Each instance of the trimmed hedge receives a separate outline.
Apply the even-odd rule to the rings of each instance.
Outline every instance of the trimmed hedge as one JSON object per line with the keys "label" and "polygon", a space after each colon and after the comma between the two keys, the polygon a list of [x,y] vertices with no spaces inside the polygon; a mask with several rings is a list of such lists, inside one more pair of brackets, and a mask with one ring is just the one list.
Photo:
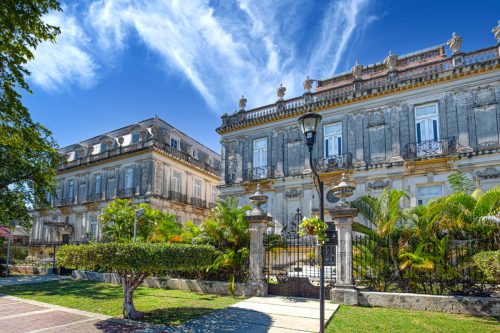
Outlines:
{"label": "trimmed hedge", "polygon": [[150,274],[172,270],[200,270],[210,265],[218,253],[212,246],[204,245],[171,244],[155,243],[95,243],[97,244],[77,245],[64,245],[59,249],[57,257],[59,266],[68,268],[93,270],[100,269],[107,271],[122,272],[142,272]]}

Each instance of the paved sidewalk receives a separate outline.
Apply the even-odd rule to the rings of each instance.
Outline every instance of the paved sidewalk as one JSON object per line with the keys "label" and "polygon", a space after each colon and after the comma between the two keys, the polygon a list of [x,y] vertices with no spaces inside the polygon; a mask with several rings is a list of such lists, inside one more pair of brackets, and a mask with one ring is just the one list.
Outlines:
{"label": "paved sidewalk", "polygon": [[[303,298],[281,297],[253,297],[226,308],[187,322],[180,326],[173,327],[147,324],[64,307],[0,294],[0,331],[12,333],[37,333],[41,332],[54,333],[58,332],[65,333],[75,332],[82,333],[158,333],[162,332],[173,333],[215,333],[219,332],[258,333],[271,332],[294,333],[319,332],[319,301]],[[339,306],[335,304],[325,303],[326,321],[330,319]]]}
{"label": "paved sidewalk", "polygon": [[[273,332],[292,333],[315,332],[319,332],[319,301],[311,299],[291,297],[287,297],[267,296],[268,297],[253,297],[233,305],[225,309],[217,311],[205,316],[190,321],[180,326],[176,327],[172,332],[187,332],[191,333],[206,332],[221,332],[256,333]],[[325,324],[329,321],[338,308],[338,305],[327,302],[325,304]]]}
{"label": "paved sidewalk", "polygon": [[46,275],[24,275],[5,277],[0,278],[0,287],[5,286],[10,286],[24,284],[42,283],[52,281],[71,278],[68,276],[63,276],[48,274]]}

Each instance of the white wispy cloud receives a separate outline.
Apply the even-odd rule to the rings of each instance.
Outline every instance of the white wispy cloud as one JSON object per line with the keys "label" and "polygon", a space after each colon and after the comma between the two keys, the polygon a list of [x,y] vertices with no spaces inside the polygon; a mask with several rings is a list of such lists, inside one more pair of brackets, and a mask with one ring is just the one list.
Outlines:
{"label": "white wispy cloud", "polygon": [[77,85],[81,87],[88,88],[92,86],[96,81],[96,73],[98,67],[89,50],[90,41],[90,37],[80,25],[76,17],[69,11],[62,13],[52,13],[47,15],[44,19],[47,23],[61,28],[61,33],[57,38],[57,43],[45,42],[40,44],[34,52],[35,60],[29,63],[27,67],[31,73],[30,80],[37,85],[48,91],[54,91],[58,89],[64,89],[72,85]]}
{"label": "white wispy cloud", "polygon": [[[302,82],[307,74],[315,78],[325,78],[336,72],[353,38],[365,28],[371,0],[334,0],[319,9],[317,3],[306,0],[261,1],[241,0],[234,2],[223,0],[216,1],[200,0],[99,0],[88,3],[79,18],[82,26],[71,16],[58,16],[63,33],[58,41],[57,50],[46,51],[40,48],[41,60],[37,57],[32,69],[37,69],[33,78],[35,82],[45,87],[56,87],[69,78],[62,74],[71,73],[72,83],[82,84],[95,81],[96,58],[101,66],[112,66],[112,60],[138,38],[144,46],[158,55],[164,65],[164,73],[178,79],[188,80],[213,110],[219,113],[230,112],[236,108],[238,99],[242,93],[248,98],[250,108],[276,101],[276,89],[282,82],[287,88],[287,97],[302,94]],[[48,64],[50,55],[62,58],[55,64]],[[90,42],[94,48],[92,52],[86,51]],[[39,64],[52,69],[43,71]],[[80,59],[77,63],[69,61],[74,58]],[[105,58],[92,55],[105,54]],[[76,57],[66,57],[73,52]]]}

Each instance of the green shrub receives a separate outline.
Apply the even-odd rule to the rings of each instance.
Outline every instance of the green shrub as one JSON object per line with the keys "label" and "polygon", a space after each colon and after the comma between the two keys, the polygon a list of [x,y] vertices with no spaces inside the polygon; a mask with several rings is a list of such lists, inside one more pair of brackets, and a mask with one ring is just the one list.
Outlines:
{"label": "green shrub", "polygon": [[58,252],[58,265],[67,268],[76,268],[94,270],[101,270],[118,273],[121,277],[124,291],[123,313],[125,318],[132,319],[138,319],[142,317],[141,313],[135,310],[133,299],[133,294],[135,290],[148,276],[176,269],[181,270],[202,270],[209,266],[217,255],[217,251],[212,246],[203,245],[170,244],[158,243],[99,243],[84,245],[63,245]]}
{"label": "green shrub", "polygon": [[487,280],[496,282],[500,282],[500,250],[495,251],[487,251],[481,252],[473,256],[473,261],[476,266],[485,274]]}

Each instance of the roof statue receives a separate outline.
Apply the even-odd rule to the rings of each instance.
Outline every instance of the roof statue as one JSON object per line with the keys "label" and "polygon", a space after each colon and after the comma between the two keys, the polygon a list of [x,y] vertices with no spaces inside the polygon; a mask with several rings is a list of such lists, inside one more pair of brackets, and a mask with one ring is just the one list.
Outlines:
{"label": "roof statue", "polygon": [[492,29],[492,33],[493,33],[495,38],[496,38],[498,43],[500,43],[500,21],[499,19],[498,23],[499,24]]}
{"label": "roof statue", "polygon": [[453,31],[452,37],[447,43],[447,44],[450,48],[450,49],[453,53],[454,54],[460,51],[461,45],[462,45],[463,37],[456,35],[455,31],[454,33]]}
{"label": "roof statue", "polygon": [[281,83],[277,90],[278,101],[283,101],[283,99],[285,95],[286,90],[286,86],[285,88],[282,83]]}
{"label": "roof statue", "polygon": [[355,66],[352,67],[352,73],[354,78],[357,79],[361,77],[362,73],[363,66],[358,63],[358,60],[356,60]]}
{"label": "roof statue", "polygon": [[399,57],[391,52],[393,51],[389,51],[389,55],[384,59],[384,63],[386,66],[388,70],[394,70],[397,66],[398,58]]}
{"label": "roof statue", "polygon": [[239,100],[239,103],[240,111],[244,111],[247,103],[247,99],[246,99],[243,94]]}
{"label": "roof statue", "polygon": [[309,76],[307,76],[303,83],[304,90],[307,92],[310,92],[311,88],[312,90],[312,85],[314,80],[310,79]]}

